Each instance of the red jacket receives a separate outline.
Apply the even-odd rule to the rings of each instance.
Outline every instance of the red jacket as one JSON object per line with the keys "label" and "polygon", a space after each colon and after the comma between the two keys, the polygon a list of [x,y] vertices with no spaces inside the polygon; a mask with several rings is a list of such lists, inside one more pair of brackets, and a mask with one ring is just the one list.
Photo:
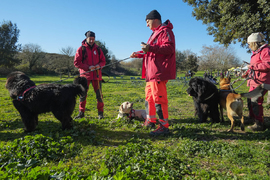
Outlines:
{"label": "red jacket", "polygon": [[253,69],[255,71],[253,79],[249,79],[247,85],[247,86],[251,86],[256,87],[260,84],[264,83],[266,84],[270,84],[270,47],[267,45],[269,44],[266,44],[264,45],[256,51],[255,51],[251,57],[251,61],[250,62],[251,68],[249,69]]}
{"label": "red jacket", "polygon": [[149,47],[149,52],[143,56],[142,77],[146,79],[146,82],[159,81],[163,81],[171,79],[175,79],[176,75],[176,70],[175,47],[175,39],[173,31],[172,33],[173,26],[168,19],[167,21],[154,30],[147,43],[147,44],[151,45]]}
{"label": "red jacket", "polygon": [[[85,47],[84,60],[82,63],[82,47],[79,47],[76,52],[76,54],[74,60],[74,66],[78,68],[81,75],[82,76],[87,78],[87,80],[97,80],[97,73],[95,70],[90,72],[86,72],[89,71],[89,66],[96,66],[98,63],[100,67],[101,67],[105,66],[106,60],[104,55],[101,49],[99,48],[100,52],[100,57],[97,49],[98,47],[95,43],[92,48],[86,43],[86,40],[83,40],[82,45],[83,46]],[[101,69],[99,71],[99,80],[102,80],[102,76]]]}

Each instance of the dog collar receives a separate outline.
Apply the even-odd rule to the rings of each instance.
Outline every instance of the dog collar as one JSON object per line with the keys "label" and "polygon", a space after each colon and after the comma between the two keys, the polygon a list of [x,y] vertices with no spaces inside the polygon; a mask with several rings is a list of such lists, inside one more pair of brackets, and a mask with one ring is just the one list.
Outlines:
{"label": "dog collar", "polygon": [[135,117],[135,110],[133,109],[132,108],[128,116],[131,120],[132,119]]}
{"label": "dog collar", "polygon": [[24,91],[21,95],[17,96],[16,100],[21,101],[23,101],[24,97],[24,94],[32,89],[36,87],[37,86],[33,86],[29,88]]}
{"label": "dog collar", "polygon": [[214,91],[214,93],[205,99],[204,100],[204,101],[210,99],[215,93]]}

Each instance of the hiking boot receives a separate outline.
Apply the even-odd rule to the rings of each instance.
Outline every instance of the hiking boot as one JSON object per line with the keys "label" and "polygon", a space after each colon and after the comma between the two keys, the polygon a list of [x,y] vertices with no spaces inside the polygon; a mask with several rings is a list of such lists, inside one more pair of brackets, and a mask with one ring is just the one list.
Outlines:
{"label": "hiking boot", "polygon": [[84,112],[80,111],[78,115],[75,117],[73,118],[75,119],[79,119],[84,117]]}
{"label": "hiking boot", "polygon": [[147,119],[146,119],[144,123],[143,125],[142,123],[142,126],[153,129],[155,128],[155,123],[149,121],[151,120]]}
{"label": "hiking boot", "polygon": [[103,113],[104,112],[98,112],[98,118],[99,120],[104,118]]}
{"label": "hiking boot", "polygon": [[248,126],[249,129],[253,131],[264,131],[265,130],[264,123],[257,120],[256,119],[254,125],[250,126]]}
{"label": "hiking boot", "polygon": [[151,132],[150,131],[150,135],[155,136],[169,134],[170,132],[169,133],[169,128],[167,128],[163,126],[160,124],[157,129]]}

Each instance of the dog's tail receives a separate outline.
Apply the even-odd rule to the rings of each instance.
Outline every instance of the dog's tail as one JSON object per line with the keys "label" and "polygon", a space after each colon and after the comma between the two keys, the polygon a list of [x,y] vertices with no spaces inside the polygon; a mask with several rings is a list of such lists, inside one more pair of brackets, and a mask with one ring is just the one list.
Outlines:
{"label": "dog's tail", "polygon": [[87,79],[85,77],[81,77],[79,76],[75,78],[73,82],[73,84],[80,85],[78,86],[79,88],[78,92],[77,90],[78,94],[79,96],[80,94],[80,100],[81,102],[85,100],[86,98],[88,87],[87,83]]}
{"label": "dog's tail", "polygon": [[252,98],[258,98],[262,96],[263,96],[263,92],[266,90],[270,90],[270,84],[262,84],[260,85],[252,91],[251,91],[247,93],[241,93],[241,97]]}

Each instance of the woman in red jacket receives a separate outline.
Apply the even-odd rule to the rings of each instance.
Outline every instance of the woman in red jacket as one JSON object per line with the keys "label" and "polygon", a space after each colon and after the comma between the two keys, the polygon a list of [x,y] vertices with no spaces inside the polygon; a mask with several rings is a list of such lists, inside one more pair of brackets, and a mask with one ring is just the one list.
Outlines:
{"label": "woman in red jacket", "polygon": [[156,112],[159,117],[159,124],[158,128],[150,133],[152,135],[156,135],[165,134],[169,133],[168,112],[168,101],[167,96],[166,83],[171,79],[175,79],[176,75],[175,45],[175,39],[173,31],[172,32],[173,26],[168,20],[162,24],[161,21],[161,17],[158,11],[152,10],[146,17],[146,21],[147,25],[153,32],[148,41],[147,44],[143,43],[141,45],[143,51],[133,52],[130,57],[135,58],[143,58],[142,77],[146,79],[145,96],[145,105],[147,114],[147,118],[145,121],[144,126],[149,127],[155,127],[156,121]]}
{"label": "woman in red jacket", "polygon": [[[249,71],[253,70],[254,72],[254,76],[249,79],[246,85],[250,87],[249,91],[250,91],[254,90],[257,86],[263,83],[268,84],[270,84],[270,47],[266,44],[264,40],[265,38],[263,34],[259,32],[260,33],[253,33],[249,36],[247,40],[249,47],[252,51],[253,53],[251,57],[249,68]],[[262,104],[263,104],[264,97],[263,96],[259,98],[254,98],[248,99],[249,115],[251,119],[255,119],[255,124],[252,126],[248,126],[248,128],[254,131],[265,131],[263,113],[263,108]],[[265,91],[264,94],[265,95],[267,91]]]}

